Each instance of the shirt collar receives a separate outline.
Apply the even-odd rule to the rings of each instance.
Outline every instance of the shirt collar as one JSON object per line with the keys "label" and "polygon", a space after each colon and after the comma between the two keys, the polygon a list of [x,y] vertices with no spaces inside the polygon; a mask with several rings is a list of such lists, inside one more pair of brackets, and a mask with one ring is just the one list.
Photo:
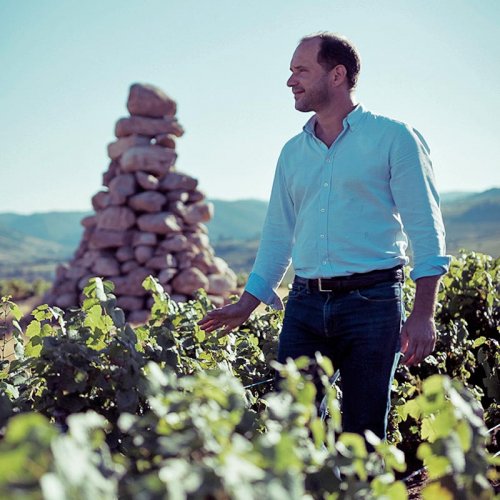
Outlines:
{"label": "shirt collar", "polygon": [[[353,110],[344,118],[343,122],[344,128],[348,127],[352,130],[355,130],[365,112],[365,110],[361,104],[357,104]],[[306,123],[303,128],[304,132],[309,133],[307,134],[315,135],[316,115],[313,115]]]}

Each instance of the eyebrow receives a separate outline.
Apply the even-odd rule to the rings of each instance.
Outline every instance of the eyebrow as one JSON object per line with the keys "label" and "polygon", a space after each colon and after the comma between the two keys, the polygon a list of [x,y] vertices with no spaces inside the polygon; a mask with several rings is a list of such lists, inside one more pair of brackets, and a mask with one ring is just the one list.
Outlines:
{"label": "eyebrow", "polygon": [[294,71],[293,70],[292,68],[299,69],[308,69],[305,66],[301,65],[293,66],[292,64],[290,67],[290,71]]}

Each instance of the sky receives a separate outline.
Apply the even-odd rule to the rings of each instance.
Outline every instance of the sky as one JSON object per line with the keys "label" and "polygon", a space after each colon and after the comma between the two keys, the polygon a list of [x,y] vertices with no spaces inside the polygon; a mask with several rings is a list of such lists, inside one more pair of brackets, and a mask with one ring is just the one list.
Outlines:
{"label": "sky", "polygon": [[177,169],[198,178],[200,187],[210,199],[268,199],[278,155],[286,140],[300,132],[310,115],[295,111],[291,91],[286,86],[292,54],[300,37],[323,29],[340,33],[352,40],[361,54],[362,66],[356,99],[372,111],[409,123],[419,131],[430,145],[438,191],[480,191],[500,186],[499,136],[500,88],[499,0],[256,0],[243,2],[238,0],[65,0],[0,0],[0,212],[22,213],[89,210],[91,196],[101,189],[102,174],[109,165],[105,146],[114,140],[114,122],[127,115],[126,102],[131,83],[154,83],[178,103],[178,119],[187,132],[178,141]]}

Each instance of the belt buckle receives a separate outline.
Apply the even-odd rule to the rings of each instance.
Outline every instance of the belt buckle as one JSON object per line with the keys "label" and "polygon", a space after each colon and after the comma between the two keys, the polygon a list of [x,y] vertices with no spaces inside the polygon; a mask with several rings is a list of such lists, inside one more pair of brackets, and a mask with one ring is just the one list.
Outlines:
{"label": "belt buckle", "polygon": [[333,289],[324,289],[323,287],[322,278],[318,278],[318,288],[320,292],[333,292]]}

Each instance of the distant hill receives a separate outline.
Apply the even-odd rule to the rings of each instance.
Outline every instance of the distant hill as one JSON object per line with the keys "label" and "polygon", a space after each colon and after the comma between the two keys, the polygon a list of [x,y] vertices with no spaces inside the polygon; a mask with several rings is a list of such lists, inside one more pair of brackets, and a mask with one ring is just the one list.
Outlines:
{"label": "distant hill", "polygon": [[[83,229],[79,221],[90,212],[53,212],[28,215],[6,213],[0,214],[0,277],[23,277],[28,280],[37,277],[50,278],[57,263],[69,259],[78,245]],[[495,188],[479,193],[458,192],[452,193],[444,193],[441,197],[443,214],[447,231],[447,244],[449,253],[455,253],[461,248],[484,252],[496,257],[500,256],[500,188]],[[255,257],[261,230],[267,208],[267,203],[259,200],[241,200],[233,201],[211,200],[215,208],[215,217],[208,225],[212,243],[218,255],[226,259],[236,271],[249,271]]]}

